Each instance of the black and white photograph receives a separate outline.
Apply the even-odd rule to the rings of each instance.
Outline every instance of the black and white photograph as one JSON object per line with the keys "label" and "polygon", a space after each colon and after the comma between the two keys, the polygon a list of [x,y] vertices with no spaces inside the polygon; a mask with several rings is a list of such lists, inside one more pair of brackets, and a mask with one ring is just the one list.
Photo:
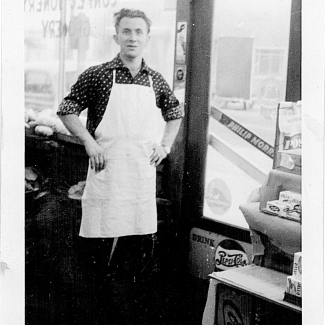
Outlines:
{"label": "black and white photograph", "polygon": [[11,325],[289,325],[320,324],[324,323],[324,136],[325,4],[318,0],[311,6],[300,0],[25,0],[2,3],[1,67],[0,152],[0,323]]}

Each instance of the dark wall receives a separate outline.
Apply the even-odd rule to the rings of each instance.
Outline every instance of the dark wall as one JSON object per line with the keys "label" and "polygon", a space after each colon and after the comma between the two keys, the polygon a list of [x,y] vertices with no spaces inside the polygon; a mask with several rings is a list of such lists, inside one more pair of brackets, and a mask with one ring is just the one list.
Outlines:
{"label": "dark wall", "polygon": [[[185,156],[186,134],[186,117],[183,120],[178,134],[173,145],[171,153],[168,158],[166,165],[169,193],[169,197],[172,203],[172,212],[174,220],[175,226],[175,231],[177,231],[176,228],[180,228],[181,204],[182,199],[183,183]],[[187,22],[188,29],[187,38],[187,45],[186,52],[189,53],[189,47],[190,25],[189,21],[190,17],[190,5],[188,0],[177,0],[177,13],[175,29],[177,26],[177,22]],[[188,111],[187,102],[185,99],[185,113],[187,117]],[[187,55],[185,64],[188,64],[188,57]],[[190,78],[188,75],[187,82]]]}
{"label": "dark wall", "polygon": [[302,99],[301,96],[301,38],[301,0],[292,0],[291,16],[290,29],[289,52],[288,65],[287,76],[286,97],[286,101],[290,101],[295,102]]}
{"label": "dark wall", "polygon": [[210,73],[211,61],[212,39],[213,6],[214,2],[210,0],[203,1],[190,1],[190,22],[191,28],[189,42],[188,73],[187,92],[186,96],[187,106],[185,125],[187,131],[186,138],[185,164],[182,203],[182,216],[187,226],[191,226],[194,220],[200,219],[203,214],[204,190],[204,184],[208,143],[208,126],[210,114]]}
{"label": "dark wall", "polygon": [[213,0],[192,1],[178,0],[177,5],[177,22],[188,22],[188,26],[186,58],[187,72],[185,103],[185,116],[168,161],[168,177],[169,181],[170,195],[173,205],[173,214],[175,221],[177,231],[186,234],[193,224],[193,220],[198,219],[202,216],[203,210],[204,185],[206,158],[208,143],[208,126],[210,107],[210,74],[212,39]]}

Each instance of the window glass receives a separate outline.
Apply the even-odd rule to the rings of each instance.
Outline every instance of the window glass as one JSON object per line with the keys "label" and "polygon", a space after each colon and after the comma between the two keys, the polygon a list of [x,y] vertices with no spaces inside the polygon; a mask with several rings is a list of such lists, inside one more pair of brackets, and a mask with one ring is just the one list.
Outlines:
{"label": "window glass", "polygon": [[53,109],[57,102],[57,87],[59,49],[60,29],[60,16],[61,14],[59,1],[25,1],[24,6],[25,20],[24,18],[25,28],[24,46],[25,66],[25,108],[34,108],[37,112],[49,108]]}
{"label": "window glass", "polygon": [[[113,14],[123,8],[131,8],[143,10],[152,22],[151,37],[144,54],[145,59],[148,65],[162,74],[171,87],[173,79],[175,36],[176,8],[176,0],[160,0],[152,1],[134,0],[130,1],[118,0],[67,0],[66,2],[58,0],[45,0],[41,1],[25,1],[25,59],[26,83],[25,104],[27,108],[33,108],[39,110],[50,108],[55,112],[61,100],[70,91],[70,87],[76,82],[78,75],[90,66],[110,61],[117,55],[119,48],[113,39],[115,32]],[[64,62],[63,85],[63,94],[60,94],[59,77],[60,60]],[[45,101],[39,98],[40,93],[50,92],[52,96]],[[63,7],[66,3],[65,18]]]}
{"label": "window glass", "polygon": [[285,100],[286,76],[288,56],[290,21],[291,0],[225,0],[215,0],[211,80],[211,115],[209,124],[210,142],[208,150],[204,212],[203,216],[242,227],[247,225],[238,207],[253,197],[252,193],[259,187],[272,167],[275,136],[276,109],[279,102]]}
{"label": "window glass", "polygon": [[51,93],[53,91],[51,81],[49,76],[47,73],[40,71],[28,71],[26,72],[25,81],[25,86],[26,92]]}

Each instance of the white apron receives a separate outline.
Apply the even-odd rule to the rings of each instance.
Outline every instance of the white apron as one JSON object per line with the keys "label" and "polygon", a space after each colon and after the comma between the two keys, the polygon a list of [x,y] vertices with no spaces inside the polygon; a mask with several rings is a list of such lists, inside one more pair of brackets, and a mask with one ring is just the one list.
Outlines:
{"label": "white apron", "polygon": [[109,102],[101,122],[95,132],[95,137],[98,143],[104,148],[107,159],[106,168],[98,173],[89,166],[86,184],[82,200],[82,218],[80,236],[87,237],[117,237],[131,235],[140,235],[153,233],[157,232],[156,181],[156,168],[150,164],[150,158],[157,135],[158,121],[160,110],[156,108],[156,103],[152,80],[150,75],[150,87],[133,84],[120,84],[115,82],[115,70],[113,70],[113,83]]}

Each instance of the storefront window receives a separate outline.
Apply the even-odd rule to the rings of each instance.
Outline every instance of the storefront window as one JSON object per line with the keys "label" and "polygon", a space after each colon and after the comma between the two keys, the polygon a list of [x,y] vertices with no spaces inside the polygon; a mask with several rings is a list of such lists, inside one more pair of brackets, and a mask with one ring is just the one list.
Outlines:
{"label": "storefront window", "polygon": [[260,186],[268,172],[272,169],[274,151],[276,110],[278,103],[285,100],[286,78],[288,56],[290,21],[291,0],[231,0],[227,1],[217,0],[215,4],[211,77],[211,115],[209,125],[209,134],[210,138],[208,152],[204,209],[204,216],[226,223],[240,227],[247,228],[247,224],[238,208],[240,204],[247,202],[252,193]]}
{"label": "storefront window", "polygon": [[268,76],[272,75],[276,76],[285,73],[284,69],[285,55],[285,50],[281,49],[276,50],[264,49],[256,49],[255,53],[255,68],[254,77],[259,75],[264,76]]}
{"label": "storefront window", "polygon": [[55,112],[61,100],[70,90],[71,85],[76,82],[78,75],[88,67],[112,60],[120,49],[113,39],[115,32],[113,14],[123,8],[133,8],[145,11],[152,22],[151,38],[144,54],[145,60],[150,67],[160,72],[172,87],[174,63],[176,8],[176,0],[169,1],[163,0],[155,1],[131,0],[133,1],[114,0],[44,0],[38,1],[25,1],[25,107],[39,111],[49,108]]}

